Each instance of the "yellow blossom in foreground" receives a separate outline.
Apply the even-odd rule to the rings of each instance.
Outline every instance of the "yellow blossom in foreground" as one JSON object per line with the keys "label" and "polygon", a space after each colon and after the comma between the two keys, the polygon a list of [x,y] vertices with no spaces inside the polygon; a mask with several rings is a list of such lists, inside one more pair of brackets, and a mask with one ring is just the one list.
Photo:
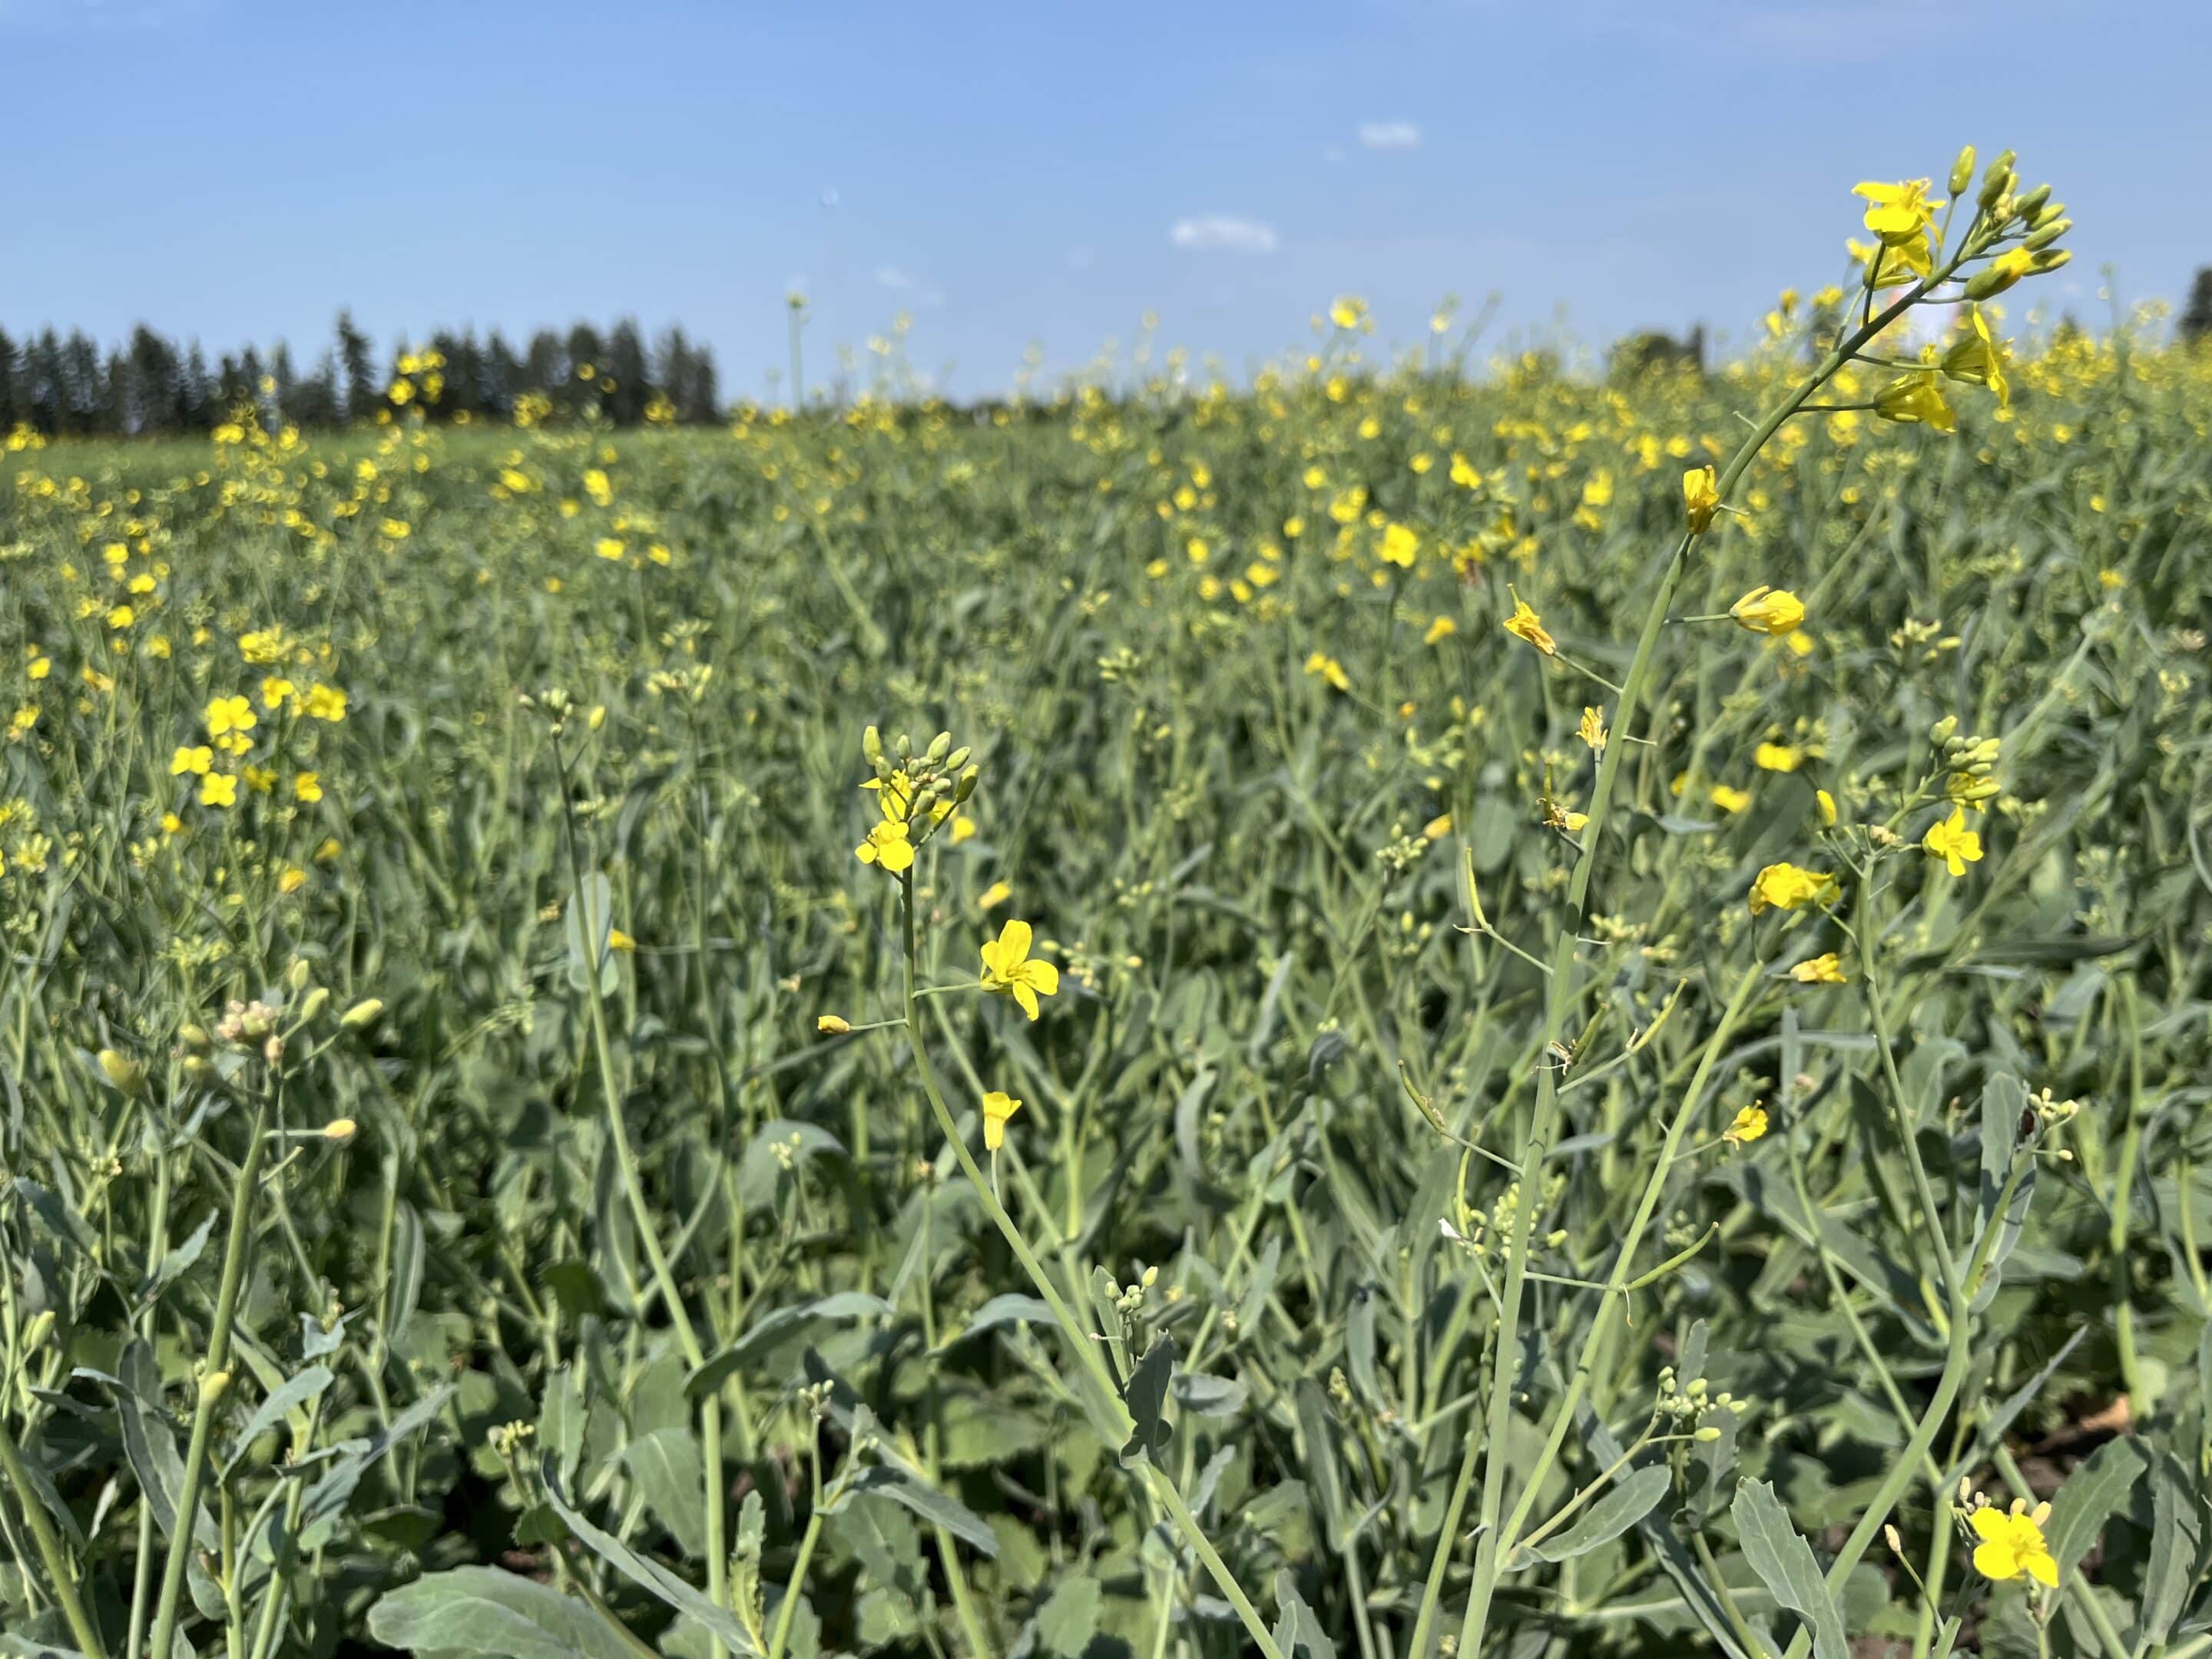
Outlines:
{"label": "yellow blossom in foreground", "polygon": [[988,1150],[996,1152],[1003,1144],[1006,1122],[1022,1108],[1023,1102],[1001,1091],[993,1091],[986,1093],[981,1100],[985,1144]]}
{"label": "yellow blossom in foreground", "polygon": [[240,733],[252,730],[258,722],[248,700],[242,695],[216,696],[207,704],[204,713],[206,729],[210,736],[218,738],[233,733]]}
{"label": "yellow blossom in foreground", "polygon": [[816,1028],[818,1034],[828,1036],[843,1035],[851,1032],[852,1027],[849,1021],[839,1015],[825,1013],[817,1017]]}
{"label": "yellow blossom in foreground", "polygon": [[293,789],[295,799],[304,804],[314,804],[325,798],[318,774],[312,772],[302,772],[295,776]]}
{"label": "yellow blossom in foreground", "polygon": [[1786,774],[1796,772],[1805,758],[1805,751],[1796,746],[1762,741],[1755,749],[1753,757],[1754,764],[1761,769]]}
{"label": "yellow blossom in foreground", "polygon": [[1038,997],[1057,994],[1060,975],[1053,963],[1029,957],[1032,937],[1031,925],[1021,920],[1008,920],[996,940],[986,940],[981,947],[982,988],[988,992],[1011,994],[1030,1021],[1039,1018]]}
{"label": "yellow blossom in foreground", "polygon": [[1728,616],[1746,629],[1774,636],[1788,635],[1801,626],[1807,614],[1805,606],[1796,595],[1786,590],[1773,590],[1763,585],[1750,590],[1730,607]]}
{"label": "yellow blossom in foreground", "polygon": [[235,804],[239,780],[232,775],[210,773],[202,777],[198,797],[200,805],[228,809]]}
{"label": "yellow blossom in foreground", "polygon": [[171,775],[188,775],[204,776],[211,769],[214,751],[207,745],[179,746],[173,753],[170,769]]}
{"label": "yellow blossom in foreground", "polygon": [[1722,784],[1716,784],[1710,792],[1710,799],[1714,805],[1732,815],[1742,812],[1752,804],[1753,797],[1748,792]]}
{"label": "yellow blossom in foreground", "polygon": [[635,952],[636,942],[634,937],[619,927],[610,927],[606,946],[612,951]]}
{"label": "yellow blossom in foreground", "polygon": [[1754,916],[1771,909],[1794,910],[1812,903],[1829,902],[1839,890],[1833,875],[1806,869],[1784,861],[1763,867],[1754,880],[1748,896],[1749,909]]}
{"label": "yellow blossom in foreground", "polygon": [[1423,636],[1423,644],[1432,647],[1457,632],[1456,623],[1449,617],[1439,615],[1429,625]]}
{"label": "yellow blossom in foreground", "polygon": [[1826,789],[1818,789],[1815,793],[1816,810],[1822,829],[1834,828],[1838,819],[1838,807],[1832,794]]}
{"label": "yellow blossom in foreground", "polygon": [[954,817],[949,832],[951,842],[955,846],[960,845],[977,834],[978,827],[974,820],[963,813]]}
{"label": "yellow blossom in foreground", "polygon": [[910,868],[914,861],[914,849],[909,840],[908,826],[903,820],[888,818],[876,824],[855,849],[855,855],[862,864],[876,866],[888,873],[899,874]]}
{"label": "yellow blossom in foreground", "polygon": [[1702,533],[1707,530],[1720,504],[1714,467],[1708,465],[1684,471],[1682,483],[1687,527],[1693,533]]}
{"label": "yellow blossom in foreground", "polygon": [[1829,951],[1797,963],[1790,970],[1790,977],[1797,982],[1806,984],[1840,984],[1847,981],[1838,955]]}
{"label": "yellow blossom in foreground", "polygon": [[1543,626],[1540,614],[1513,592],[1515,610],[1501,624],[1507,632],[1523,641],[1547,657],[1557,655],[1556,641]]}
{"label": "yellow blossom in foreground", "polygon": [[1976,1570],[1993,1581],[2004,1582],[2027,1576],[2048,1588],[2056,1588],[2060,1581],[2057,1564],[2051,1553],[2042,1528],[2050,1514],[2050,1504],[2040,1504],[2032,1512],[2007,1512],[1990,1506],[1976,1510],[1969,1522],[1980,1540],[1972,1557]]}
{"label": "yellow blossom in foreground", "polygon": [[341,722],[345,719],[348,709],[348,695],[343,690],[319,683],[310,689],[306,703],[306,713],[311,719],[332,723]]}
{"label": "yellow blossom in foreground", "polygon": [[1931,825],[1923,837],[1923,846],[1929,854],[1944,861],[1952,877],[1964,877],[1967,863],[1978,862],[1984,856],[1978,833],[1967,827],[1964,807],[1955,806],[1949,818]]}
{"label": "yellow blossom in foreground", "polygon": [[1899,376],[1882,388],[1875,396],[1875,412],[1882,418],[1903,424],[1923,423],[1946,434],[1956,429],[1956,416],[1941,390],[1938,376],[1931,372],[1917,372]]}
{"label": "yellow blossom in foreground", "polygon": [[1761,1138],[1767,1131],[1769,1125],[1768,1115],[1760,1106],[1752,1105],[1740,1109],[1723,1133],[1723,1139],[1731,1146],[1739,1147]]}
{"label": "yellow blossom in foreground", "polygon": [[1413,566],[1420,544],[1419,535],[1408,526],[1393,522],[1385,528],[1379,555],[1384,562],[1408,569]]}

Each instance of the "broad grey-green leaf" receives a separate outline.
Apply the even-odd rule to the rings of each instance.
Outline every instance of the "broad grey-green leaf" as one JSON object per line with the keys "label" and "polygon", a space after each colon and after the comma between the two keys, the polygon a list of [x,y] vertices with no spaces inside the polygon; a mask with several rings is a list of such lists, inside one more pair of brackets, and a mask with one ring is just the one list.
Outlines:
{"label": "broad grey-green leaf", "polygon": [[650,1510],[687,1558],[697,1559],[705,1554],[705,1472],[703,1458],[697,1439],[688,1425],[657,1428],[630,1440],[623,1449],[623,1461]]}
{"label": "broad grey-green leaf", "polygon": [[[539,1468],[549,1504],[578,1540],[611,1566],[674,1609],[690,1617],[709,1631],[728,1652],[750,1659],[759,1652],[733,1616],[684,1580],[591,1522],[568,1500],[557,1468],[550,1455],[540,1455]],[[743,1559],[750,1541],[755,1562],[758,1559],[760,1514],[757,1492],[750,1493],[741,1512],[737,1554]]]}
{"label": "broad grey-green leaf", "polygon": [[1062,1578],[1035,1619],[1038,1648],[1056,1659],[1079,1659],[1097,1632],[1103,1605],[1103,1589],[1095,1578],[1081,1576]]}
{"label": "broad grey-green leaf", "polygon": [[1350,1377],[1359,1395],[1370,1407],[1380,1411],[1386,1406],[1376,1372],[1376,1288],[1364,1283],[1353,1288],[1346,1316],[1346,1364]]}
{"label": "broad grey-green leaf", "polygon": [[2152,1454],[2139,1438],[2123,1437],[2108,1442],[2073,1470],[2051,1501],[2051,1515],[2045,1531],[2048,1547],[2062,1572],[2073,1567],[2097,1540],[2107,1518],[2126,1503],[2133,1488],[2149,1467]]}
{"label": "broad grey-green leaf", "polygon": [[486,1567],[469,1566],[429,1575],[382,1597],[368,1612],[368,1634],[382,1644],[419,1654],[469,1653],[495,1659],[635,1659],[636,1646],[588,1604],[536,1581]]}
{"label": "broad grey-green leaf", "polygon": [[1165,1419],[1164,1412],[1178,1348],[1172,1337],[1158,1336],[1133,1371],[1123,1390],[1122,1401],[1135,1426],[1121,1451],[1125,1462],[1143,1456],[1156,1458],[1170,1442],[1173,1431]]}
{"label": "broad grey-green leaf", "polygon": [[2140,1605],[2138,1635],[2144,1644],[2154,1648],[2165,1643],[2194,1588],[2203,1542],[2204,1504],[2198,1484],[2172,1453],[2160,1454],[2152,1470],[2153,1523]]}
{"label": "broad grey-green leaf", "polygon": [[394,1211],[391,1261],[386,1287],[383,1327],[388,1341],[397,1341],[419,1304],[426,1270],[427,1246],[424,1228],[419,1212],[410,1202],[402,1200]]}
{"label": "broad grey-green leaf", "polygon": [[863,1472],[853,1483],[854,1494],[876,1493],[903,1505],[927,1522],[943,1528],[988,1558],[997,1556],[999,1541],[987,1523],[956,1499],[898,1469],[879,1464]]}
{"label": "broad grey-green leaf", "polygon": [[307,1492],[301,1507],[300,1533],[302,1548],[313,1549],[327,1541],[329,1533],[369,1468],[395,1445],[427,1425],[443,1411],[458,1386],[447,1382],[434,1389],[368,1438],[350,1443]]}
{"label": "broad grey-green leaf", "polygon": [[223,1471],[226,1475],[234,1469],[260,1435],[283,1422],[290,1412],[318,1398],[334,1379],[331,1370],[320,1364],[313,1364],[294,1376],[269,1395],[238,1433]]}
{"label": "broad grey-green leaf", "polygon": [[163,1255],[141,1294],[141,1301],[150,1302],[196,1264],[204,1250],[219,1213],[211,1208],[198,1226],[180,1243]]}
{"label": "broad grey-green leaf", "polygon": [[918,1594],[927,1580],[921,1535],[909,1512],[878,1494],[863,1494],[840,1506],[829,1518],[828,1528],[848,1547],[860,1564],[864,1585],[899,1591],[911,1596]]}
{"label": "broad grey-green leaf", "polygon": [[1532,1565],[1532,1559],[1554,1563],[1588,1553],[1620,1536],[1656,1507],[1672,1486],[1672,1473],[1662,1462],[1634,1470],[1590,1505],[1577,1522],[1563,1533],[1530,1546],[1518,1565]]}
{"label": "broad grey-green leaf", "polygon": [[1743,1480],[1731,1510],[1745,1559],[1778,1602],[1802,1617],[1811,1631],[1815,1659],[1849,1659],[1848,1640],[1840,1612],[1808,1544],[1795,1528],[1770,1483]]}
{"label": "broad grey-green leaf", "polygon": [[1272,1635],[1283,1659],[1335,1659],[1336,1648],[1315,1613],[1298,1594],[1294,1577],[1288,1569],[1280,1569],[1275,1580],[1279,1617]]}
{"label": "broad grey-green leaf", "polygon": [[1325,1530],[1324,1542],[1332,1551],[1340,1547],[1344,1534],[1346,1504],[1328,1401],[1319,1383],[1308,1376],[1299,1380],[1295,1391],[1296,1411],[1306,1474],[1317,1499]]}
{"label": "broad grey-green leaf", "polygon": [[961,1340],[1007,1323],[1051,1324],[1054,1316],[1048,1304],[1038,1297],[1018,1292],[1006,1292],[992,1297],[977,1310],[956,1340]]}
{"label": "broad grey-green leaf", "polygon": [[858,1291],[841,1291],[806,1303],[775,1309],[757,1320],[734,1343],[708,1358],[686,1378],[685,1392],[694,1401],[718,1389],[731,1375],[783,1342],[799,1337],[817,1322],[896,1316],[896,1309],[884,1298]]}

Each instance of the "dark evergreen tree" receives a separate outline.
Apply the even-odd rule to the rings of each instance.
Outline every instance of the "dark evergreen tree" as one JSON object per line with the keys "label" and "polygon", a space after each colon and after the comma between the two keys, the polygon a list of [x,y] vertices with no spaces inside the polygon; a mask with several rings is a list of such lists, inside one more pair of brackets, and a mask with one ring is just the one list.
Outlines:
{"label": "dark evergreen tree", "polygon": [[2182,342],[2193,345],[2212,339],[2212,266],[2201,268],[2196,272],[2187,301],[2178,321],[2178,331]]}
{"label": "dark evergreen tree", "polygon": [[347,418],[355,421],[367,420],[382,398],[383,384],[376,379],[372,341],[355,325],[349,309],[340,310],[336,323],[337,358],[344,374],[344,407]]}

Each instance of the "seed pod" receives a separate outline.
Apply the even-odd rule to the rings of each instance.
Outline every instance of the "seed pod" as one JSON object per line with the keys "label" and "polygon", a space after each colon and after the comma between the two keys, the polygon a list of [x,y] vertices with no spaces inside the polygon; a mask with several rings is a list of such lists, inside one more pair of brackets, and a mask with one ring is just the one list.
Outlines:
{"label": "seed pod", "polygon": [[1955,160],[1948,180],[1948,192],[1954,197],[1963,191],[1972,181],[1976,161],[1976,148],[1970,143],[1962,148]]}
{"label": "seed pod", "polygon": [[350,1007],[342,1015],[339,1024],[343,1030],[359,1030],[373,1023],[383,1012],[385,1005],[381,999],[372,997],[361,1000]]}

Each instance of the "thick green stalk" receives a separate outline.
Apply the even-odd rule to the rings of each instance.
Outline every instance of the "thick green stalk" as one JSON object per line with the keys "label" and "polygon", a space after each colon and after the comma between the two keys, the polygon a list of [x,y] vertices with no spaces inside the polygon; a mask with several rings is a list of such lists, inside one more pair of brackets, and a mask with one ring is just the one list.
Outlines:
{"label": "thick green stalk", "polygon": [[[267,1146],[273,1099],[264,1095],[257,1106],[231,1196],[231,1215],[213,1322],[204,1360],[204,1376],[210,1378],[228,1370],[234,1316],[243,1283],[253,1231],[255,1191]],[[203,1393],[196,1409],[157,1607],[150,1651],[163,1656],[172,1653],[187,1566],[195,1542],[193,1535],[214,1421],[219,1413],[221,1393]]]}
{"label": "thick green stalk", "polygon": [[80,1650],[90,1659],[106,1659],[107,1650],[79,1595],[76,1573],[46,1511],[43,1502],[30,1484],[16,1443],[3,1419],[0,1419],[0,1467],[20,1499],[23,1515],[54,1594]]}

